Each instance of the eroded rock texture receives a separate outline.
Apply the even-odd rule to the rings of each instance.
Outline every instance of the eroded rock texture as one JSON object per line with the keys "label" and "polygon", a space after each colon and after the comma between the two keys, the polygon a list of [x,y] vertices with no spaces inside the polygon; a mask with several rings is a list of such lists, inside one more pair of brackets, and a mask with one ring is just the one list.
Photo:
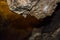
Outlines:
{"label": "eroded rock texture", "polygon": [[55,7],[56,9],[57,4],[55,4],[59,1],[57,0],[7,0],[8,5],[11,11],[12,11],[18,14],[21,14],[26,18],[27,15],[35,16],[37,19],[44,18],[47,16],[51,16],[51,15],[54,11]]}

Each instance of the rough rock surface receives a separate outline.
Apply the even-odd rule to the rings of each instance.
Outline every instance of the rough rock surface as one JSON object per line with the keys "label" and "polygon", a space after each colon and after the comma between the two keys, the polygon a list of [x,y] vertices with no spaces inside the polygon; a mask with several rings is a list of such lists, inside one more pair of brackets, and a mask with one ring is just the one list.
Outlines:
{"label": "rough rock surface", "polygon": [[54,11],[55,7],[56,9],[57,3],[56,5],[57,1],[58,0],[7,0],[8,5],[11,11],[12,11],[16,13],[21,14],[26,18],[27,15],[35,16],[37,19],[44,18],[47,16],[51,16],[51,15]]}

